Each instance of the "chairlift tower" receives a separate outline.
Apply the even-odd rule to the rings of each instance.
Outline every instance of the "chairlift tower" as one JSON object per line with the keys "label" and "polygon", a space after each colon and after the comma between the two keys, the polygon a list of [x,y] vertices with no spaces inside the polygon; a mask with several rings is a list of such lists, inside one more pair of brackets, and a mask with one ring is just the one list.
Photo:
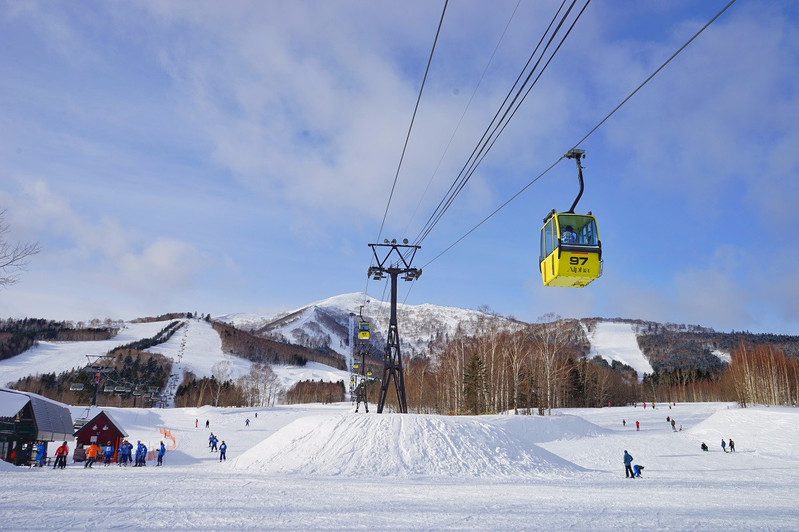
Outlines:
{"label": "chairlift tower", "polygon": [[408,244],[408,240],[404,239],[402,244],[397,244],[396,238],[389,242],[386,238],[382,244],[368,244],[372,249],[377,266],[371,266],[368,271],[368,276],[376,280],[380,280],[385,276],[389,276],[391,280],[391,308],[387,343],[384,354],[384,367],[378,404],[377,413],[382,413],[388,389],[393,377],[396,390],[399,409],[400,413],[407,413],[407,406],[397,321],[397,281],[400,276],[406,281],[412,281],[420,277],[422,270],[410,266],[420,246]]}
{"label": "chairlift tower", "polygon": [[87,366],[84,367],[82,371],[89,372],[94,372],[93,383],[93,392],[90,406],[97,406],[97,396],[100,382],[101,374],[107,374],[114,370],[110,366],[100,365],[100,360],[113,358],[109,355],[86,355],[86,356],[88,360]]}

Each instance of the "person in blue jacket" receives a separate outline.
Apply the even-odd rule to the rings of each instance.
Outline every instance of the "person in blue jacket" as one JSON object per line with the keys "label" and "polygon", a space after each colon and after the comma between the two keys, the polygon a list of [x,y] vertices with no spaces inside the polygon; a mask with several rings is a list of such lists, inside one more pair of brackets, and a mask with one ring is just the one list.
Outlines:
{"label": "person in blue jacket", "polygon": [[624,452],[623,460],[625,467],[625,476],[628,478],[634,478],[634,473],[631,466],[633,458],[626,449]]}
{"label": "person in blue jacket", "polygon": [[117,450],[118,458],[118,466],[126,465],[127,458],[126,453],[125,439],[120,444]]}
{"label": "person in blue jacket", "polygon": [[36,465],[43,468],[46,460],[46,446],[43,441],[36,444],[36,459],[35,457]]}
{"label": "person in blue jacket", "polygon": [[644,466],[635,464],[633,467],[634,475],[636,477],[641,477],[641,472],[644,468]]}
{"label": "person in blue jacket", "polygon": [[226,462],[226,452],[227,446],[224,440],[222,440],[221,444],[219,447],[220,458],[218,459],[221,461],[225,460]]}
{"label": "person in blue jacket", "polygon": [[161,441],[157,453],[157,466],[159,466],[163,465],[163,457],[165,453],[165,446],[163,442],[164,441]]}
{"label": "person in blue jacket", "polygon": [[110,441],[106,443],[108,444],[104,447],[104,466],[108,466],[111,462],[114,452],[114,448]]}

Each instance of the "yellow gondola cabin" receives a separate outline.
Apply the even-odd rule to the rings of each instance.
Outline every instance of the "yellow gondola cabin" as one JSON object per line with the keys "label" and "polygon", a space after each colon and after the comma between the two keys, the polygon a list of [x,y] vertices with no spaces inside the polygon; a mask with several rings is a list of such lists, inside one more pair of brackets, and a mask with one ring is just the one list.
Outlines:
{"label": "yellow gondola cabin", "polygon": [[602,251],[595,218],[591,212],[587,214],[576,214],[571,212],[557,213],[553,210],[544,220],[544,224],[541,230],[540,269],[544,286],[584,287],[602,274]]}
{"label": "yellow gondola cabin", "polygon": [[370,337],[370,327],[369,322],[365,321],[359,321],[359,327],[358,338],[362,340],[368,340]]}

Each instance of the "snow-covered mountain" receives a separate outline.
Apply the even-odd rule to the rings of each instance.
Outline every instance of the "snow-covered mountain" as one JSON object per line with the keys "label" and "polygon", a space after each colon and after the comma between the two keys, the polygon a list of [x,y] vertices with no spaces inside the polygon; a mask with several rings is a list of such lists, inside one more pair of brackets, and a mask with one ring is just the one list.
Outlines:
{"label": "snow-covered mountain", "polygon": [[[385,345],[390,317],[390,302],[376,300],[361,293],[349,293],[314,302],[298,309],[269,318],[255,316],[251,314],[232,314],[215,318],[263,337],[314,348],[327,347],[347,357],[351,348],[349,340],[355,333],[361,315],[370,323],[372,352],[381,353]],[[397,303],[398,326],[403,355],[413,356],[426,353],[431,343],[452,334],[460,327],[469,330],[478,320],[488,318],[489,314],[474,310],[429,304],[410,305]],[[512,328],[517,322],[504,318],[498,318]]]}

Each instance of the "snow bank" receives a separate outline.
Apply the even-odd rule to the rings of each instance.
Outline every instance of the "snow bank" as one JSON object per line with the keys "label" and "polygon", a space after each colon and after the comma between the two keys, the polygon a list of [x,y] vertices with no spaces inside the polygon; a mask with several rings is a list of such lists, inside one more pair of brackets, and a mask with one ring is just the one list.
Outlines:
{"label": "snow bank", "polygon": [[528,442],[523,442],[515,435],[489,420],[456,417],[388,414],[379,416],[350,414],[336,417],[308,417],[295,421],[242,455],[235,463],[235,469],[264,471],[269,473],[357,477],[458,477],[491,478],[568,477],[584,469]]}

